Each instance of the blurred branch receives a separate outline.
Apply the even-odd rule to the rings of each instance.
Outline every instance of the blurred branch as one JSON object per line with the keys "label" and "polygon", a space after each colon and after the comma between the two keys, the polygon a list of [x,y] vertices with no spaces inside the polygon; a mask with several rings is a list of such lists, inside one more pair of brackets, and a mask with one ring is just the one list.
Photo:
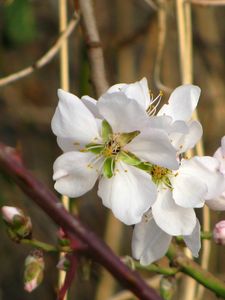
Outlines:
{"label": "blurred branch", "polygon": [[108,87],[108,83],[106,77],[105,67],[102,47],[97,27],[92,2],[91,0],[79,0],[79,5],[82,18],[82,25],[84,33],[86,45],[88,49],[88,53],[90,65],[91,73],[91,80],[93,84],[95,90],[98,97],[104,93]]}
{"label": "blurred branch", "polygon": [[225,0],[186,0],[186,2],[188,2],[192,4],[200,5],[205,6],[224,6],[225,4]]}
{"label": "blurred branch", "polygon": [[35,71],[43,67],[50,62],[59,51],[65,39],[67,39],[69,36],[73,31],[77,25],[79,21],[79,15],[75,13],[74,14],[68,25],[66,29],[59,37],[53,46],[39,59],[31,66],[28,67],[22,70],[12,74],[0,79],[0,87],[8,84],[23,78],[29,75]]}
{"label": "blurred branch", "polygon": [[[69,58],[68,43],[68,39],[64,39],[60,49],[60,57],[59,61],[60,67],[60,86],[63,90],[68,91],[69,91],[70,84],[69,71]],[[67,0],[59,0],[58,2],[59,20],[59,27],[60,33],[66,30],[67,24]],[[58,278],[58,282],[59,288],[60,289],[58,298],[62,300],[68,300],[67,287],[67,281],[66,279],[70,271],[66,273],[62,270],[59,270]],[[64,206],[67,211],[69,211],[69,203],[70,205],[69,197],[62,195],[61,199]],[[61,252],[60,257],[62,257],[62,253]],[[74,259],[76,259],[75,256]]]}
{"label": "blurred branch", "polygon": [[144,0],[144,2],[148,4],[152,9],[157,10],[158,10],[158,7],[156,3],[152,0]]}
{"label": "blurred branch", "polygon": [[129,289],[142,300],[161,300],[161,298],[154,290],[149,287],[139,275],[138,273],[131,270],[115,255],[109,247],[83,224],[78,218],[74,217],[66,211],[55,195],[43,184],[34,177],[23,165],[18,154],[14,149],[1,144],[0,145],[0,169],[14,180],[24,192],[28,196],[42,208],[55,222],[57,224],[62,227],[65,232],[67,232],[69,237],[76,239],[78,238],[88,246],[90,256],[101,264],[122,284]]}
{"label": "blurred branch", "polygon": [[66,273],[65,276],[65,280],[62,286],[59,291],[57,300],[63,300],[67,298],[67,292],[71,285],[74,278],[76,274],[78,263],[78,259],[77,255],[73,253],[73,254],[68,255],[67,258],[68,259],[70,263],[69,264],[69,269]]}
{"label": "blurred branch", "polygon": [[164,1],[162,2],[158,10],[158,41],[157,48],[155,65],[154,70],[154,77],[157,88],[167,93],[171,93],[172,89],[164,85],[161,81],[160,77],[162,62],[163,54],[165,46],[165,43],[167,31],[167,17],[166,6],[165,8],[166,2]]}

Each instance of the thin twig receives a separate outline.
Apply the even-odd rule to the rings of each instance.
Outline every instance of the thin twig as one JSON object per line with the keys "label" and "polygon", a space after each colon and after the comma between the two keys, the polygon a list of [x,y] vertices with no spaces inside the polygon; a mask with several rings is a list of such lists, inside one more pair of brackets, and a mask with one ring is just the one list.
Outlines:
{"label": "thin twig", "polygon": [[90,64],[91,74],[91,80],[93,84],[95,90],[98,97],[104,93],[108,87],[108,83],[106,77],[105,67],[104,62],[103,52],[99,35],[94,14],[93,6],[91,0],[79,0],[80,11],[82,18],[82,25],[84,33],[85,39],[86,44],[88,49],[88,55]]}
{"label": "thin twig", "polygon": [[[193,81],[193,66],[192,43],[192,30],[191,11],[191,7],[190,3],[185,2],[185,0],[176,0],[177,16],[177,21],[179,40],[180,65],[180,67],[182,84],[191,84]],[[184,300],[191,300],[194,298],[197,284],[194,280],[188,277],[185,277],[182,282],[182,296]],[[198,155],[203,155],[203,148],[202,141],[199,141],[196,147],[196,151]],[[193,149],[191,149],[185,153],[189,157],[193,156],[194,152]],[[187,255],[191,258],[192,256],[190,250],[186,247],[185,252],[186,256]],[[193,115],[193,119],[198,120],[198,115],[196,109]],[[204,228],[205,231],[209,229]],[[203,224],[205,221],[203,219]]]}
{"label": "thin twig", "polygon": [[186,2],[188,2],[192,4],[200,5],[205,6],[224,6],[225,4],[225,0],[186,0]]}
{"label": "thin twig", "polygon": [[22,70],[7,76],[0,79],[0,87],[16,81],[25,77],[29,75],[35,71],[43,67],[49,63],[59,51],[65,39],[67,39],[73,31],[74,29],[77,25],[79,21],[79,17],[75,12],[74,15],[70,21],[67,28],[59,37],[53,46],[39,59],[31,66],[27,67]]}
{"label": "thin twig", "polygon": [[167,14],[165,4],[166,6],[166,2],[163,1],[159,7],[158,12],[158,40],[156,56],[155,64],[154,69],[154,77],[155,83],[158,89],[163,91],[167,93],[171,93],[172,89],[164,85],[161,81],[160,77],[162,62],[163,54],[165,46],[165,43],[167,31]]}
{"label": "thin twig", "polygon": [[143,300],[162,300],[160,296],[152,289],[147,285],[137,272],[130,270],[111,250],[95,233],[90,231],[78,218],[74,217],[68,212],[64,208],[55,195],[43,184],[39,181],[26,169],[18,158],[17,152],[13,149],[2,144],[0,144],[0,169],[14,180],[24,192],[28,196],[46,212],[54,221],[58,225],[74,239],[78,238],[88,246],[89,250],[89,255],[95,260],[101,264],[122,284],[133,292],[138,297]]}
{"label": "thin twig", "polygon": [[[61,46],[60,51],[60,85],[63,90],[68,91],[69,91],[69,84],[70,86],[69,77],[69,65],[68,44],[68,40],[64,39]],[[60,0],[58,1],[59,13],[59,28],[60,34],[66,30],[67,24],[67,0]],[[61,294],[59,295],[59,299],[62,300],[66,300],[68,299],[68,295],[66,287],[67,280],[66,279],[66,274],[63,270],[59,270],[58,278],[59,280],[59,285]],[[65,208],[65,209],[69,211],[69,198],[63,194],[62,198],[62,202]],[[61,258],[62,256],[62,252],[60,256]]]}

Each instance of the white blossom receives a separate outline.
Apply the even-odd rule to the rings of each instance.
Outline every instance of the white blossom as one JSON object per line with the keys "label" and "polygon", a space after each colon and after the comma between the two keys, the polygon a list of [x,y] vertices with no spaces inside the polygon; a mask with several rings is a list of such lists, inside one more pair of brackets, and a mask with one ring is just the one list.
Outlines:
{"label": "white blossom", "polygon": [[200,87],[193,85],[183,85],[176,88],[172,93],[168,101],[168,104],[163,105],[156,116],[156,109],[160,102],[162,96],[162,92],[154,99],[153,95],[149,91],[146,77],[141,80],[130,84],[117,84],[111,87],[106,93],[113,93],[116,91],[121,91],[129,98],[134,100],[146,111],[147,111],[150,117],[151,127],[160,128],[164,130],[168,133],[171,142],[176,149],[178,153],[184,153],[189,149],[193,148],[202,136],[202,125],[197,121],[191,120],[192,114],[196,107],[197,106],[200,94]]}
{"label": "white blossom", "polygon": [[144,170],[145,162],[171,169],[176,169],[178,165],[176,158],[176,152],[169,140],[167,133],[160,129],[152,128],[147,114],[136,101],[131,100],[122,92],[107,93],[101,97],[97,104],[92,99],[85,97],[82,102],[78,97],[59,89],[59,103],[52,120],[52,129],[57,138],[58,144],[64,152],[54,163],[54,171],[55,189],[60,193],[72,197],[78,197],[92,189],[97,179],[100,178],[98,194],[102,199],[104,205],[112,209],[114,215],[126,224],[134,224],[140,222],[143,214],[149,209],[156,199],[156,185],[151,179],[151,174]]}

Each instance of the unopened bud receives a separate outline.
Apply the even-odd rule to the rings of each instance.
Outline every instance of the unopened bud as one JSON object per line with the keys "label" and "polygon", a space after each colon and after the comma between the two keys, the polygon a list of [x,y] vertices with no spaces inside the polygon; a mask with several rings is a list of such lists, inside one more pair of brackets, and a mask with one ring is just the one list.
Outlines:
{"label": "unopened bud", "polygon": [[214,240],[216,243],[221,245],[225,245],[225,220],[223,220],[219,222],[215,225],[213,232],[213,236]]}
{"label": "unopened bud", "polygon": [[44,264],[43,255],[41,251],[40,250],[36,250],[28,256],[25,261],[24,281],[24,288],[27,292],[31,292],[38,287],[41,283],[43,279],[44,269]]}
{"label": "unopened bud", "polygon": [[7,206],[3,206],[2,209],[2,214],[4,221],[8,223],[9,224],[14,224],[14,223],[17,219],[18,221],[23,218],[23,214],[21,210],[15,207]]}
{"label": "unopened bud", "polygon": [[27,239],[31,237],[32,230],[32,226],[30,218],[23,213],[23,211],[15,207],[6,206],[2,206],[2,213],[3,219],[7,227],[7,230],[8,234],[13,241],[18,242],[22,239]]}
{"label": "unopened bud", "polygon": [[57,267],[59,270],[68,271],[69,267],[70,267],[70,263],[69,259],[65,256],[62,256],[59,261],[57,265]]}

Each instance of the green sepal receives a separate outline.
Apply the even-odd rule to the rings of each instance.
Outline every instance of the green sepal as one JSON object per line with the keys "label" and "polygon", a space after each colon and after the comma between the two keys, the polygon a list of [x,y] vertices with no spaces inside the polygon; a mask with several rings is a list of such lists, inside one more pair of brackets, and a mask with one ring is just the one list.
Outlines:
{"label": "green sepal", "polygon": [[120,146],[124,146],[131,142],[136,136],[140,134],[140,131],[132,131],[134,132],[124,133],[120,134],[118,140],[118,141],[120,145]]}
{"label": "green sepal", "polygon": [[103,166],[103,176],[107,178],[111,178],[114,174],[115,164],[115,157],[110,157],[106,158],[104,163]]}
{"label": "green sepal", "polygon": [[104,147],[104,145],[100,144],[91,143],[89,144],[88,144],[85,146],[87,151],[91,152],[95,154],[99,154],[103,151]]}
{"label": "green sepal", "polygon": [[102,123],[102,136],[103,142],[106,142],[113,133],[112,127],[110,125],[106,120],[103,120]]}
{"label": "green sepal", "polygon": [[151,171],[152,167],[152,165],[150,163],[146,162],[142,162],[139,164],[134,166],[144,171],[149,172]]}
{"label": "green sepal", "polygon": [[136,166],[140,164],[141,164],[141,160],[132,153],[130,152],[121,151],[118,156],[118,159],[121,160],[127,164],[134,166]]}

